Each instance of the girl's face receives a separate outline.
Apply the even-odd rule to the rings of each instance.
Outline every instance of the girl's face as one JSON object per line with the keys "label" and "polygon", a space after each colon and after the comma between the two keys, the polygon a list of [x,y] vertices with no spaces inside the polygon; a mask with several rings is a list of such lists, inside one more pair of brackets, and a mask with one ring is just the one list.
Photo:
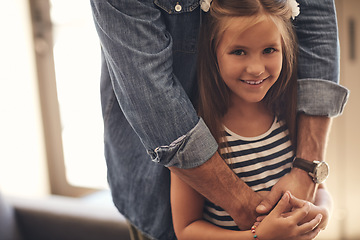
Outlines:
{"label": "girl's face", "polygon": [[239,33],[239,28],[244,18],[235,18],[231,20],[228,28],[223,34],[218,46],[216,50],[216,54],[221,77],[231,91],[231,100],[234,104],[236,102],[247,103],[258,103],[263,99],[270,88],[277,80],[280,74],[282,66],[282,44],[280,32],[272,20],[267,18],[264,20]]}

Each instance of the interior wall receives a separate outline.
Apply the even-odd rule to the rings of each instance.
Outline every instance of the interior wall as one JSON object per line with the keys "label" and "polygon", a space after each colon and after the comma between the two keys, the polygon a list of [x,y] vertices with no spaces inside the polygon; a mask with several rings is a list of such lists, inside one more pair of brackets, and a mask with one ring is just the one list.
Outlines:
{"label": "interior wall", "polygon": [[357,170],[360,170],[359,153],[358,155],[360,145],[358,138],[360,134],[360,127],[356,124],[360,123],[360,83],[359,79],[360,73],[360,0],[336,0],[336,4],[338,17],[340,43],[341,49],[341,62],[340,83],[351,91],[350,97],[347,104],[343,115],[334,119],[332,130],[330,136],[326,159],[329,163],[331,168],[330,176],[327,183],[334,200],[334,212],[328,229],[321,235],[321,239],[360,239],[360,231],[358,217],[360,214],[360,190],[359,192],[360,176]]}

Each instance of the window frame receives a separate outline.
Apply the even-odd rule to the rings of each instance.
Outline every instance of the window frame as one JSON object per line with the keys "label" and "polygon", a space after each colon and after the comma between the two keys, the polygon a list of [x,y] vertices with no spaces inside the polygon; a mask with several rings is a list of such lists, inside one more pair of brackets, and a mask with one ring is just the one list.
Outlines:
{"label": "window frame", "polygon": [[29,0],[31,23],[33,37],[36,68],[39,92],[40,104],[45,146],[49,182],[51,194],[78,197],[90,194],[100,189],[75,186],[68,183],[66,176],[66,171],[64,157],[60,112],[57,94],[55,71],[53,48],[53,27],[50,12],[50,4],[49,0]]}

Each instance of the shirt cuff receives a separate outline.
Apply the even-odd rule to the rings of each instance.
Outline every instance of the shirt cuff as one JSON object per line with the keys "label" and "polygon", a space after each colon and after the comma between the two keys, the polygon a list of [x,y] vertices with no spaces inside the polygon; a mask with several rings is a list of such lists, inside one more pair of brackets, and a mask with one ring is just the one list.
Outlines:
{"label": "shirt cuff", "polygon": [[298,79],[298,99],[297,108],[298,112],[304,113],[308,115],[335,117],[342,114],[343,110],[348,99],[349,94],[349,90],[342,86],[338,84],[334,83],[330,81],[317,79]]}
{"label": "shirt cuff", "polygon": [[193,129],[190,130],[187,134],[180,137],[169,145],[167,146],[160,146],[156,148],[152,151],[148,149],[148,153],[151,157],[153,161],[161,164],[167,167],[176,167],[184,169],[193,168],[201,165],[211,158],[214,155],[218,148],[218,144],[210,132],[204,121],[200,118],[198,122]]}

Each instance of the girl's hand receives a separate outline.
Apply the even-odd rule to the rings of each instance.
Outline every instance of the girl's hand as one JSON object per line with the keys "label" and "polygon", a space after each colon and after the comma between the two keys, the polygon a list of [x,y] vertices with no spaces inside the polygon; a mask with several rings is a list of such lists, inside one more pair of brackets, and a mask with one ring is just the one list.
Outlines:
{"label": "girl's hand", "polygon": [[[322,214],[317,214],[314,218],[309,221],[299,225],[308,215],[311,209],[311,206],[309,202],[297,199],[295,197],[291,196],[290,192],[286,192],[281,199],[274,209],[265,217],[256,229],[256,233],[259,239],[264,240],[277,240],[284,239],[309,240],[314,238],[318,234],[319,230],[312,231],[321,223]],[[293,211],[289,212],[285,212],[290,208],[292,207]]]}
{"label": "girl's hand", "polygon": [[[318,206],[313,204],[309,202],[310,208],[308,215],[298,224],[302,224],[310,221],[315,218],[318,214],[321,214],[322,216],[321,223],[316,227],[323,231],[326,227],[328,223],[330,215],[329,210],[324,206]],[[302,200],[300,200],[295,197],[291,195],[289,203],[293,206],[292,210],[293,210],[297,207],[294,206],[298,206]]]}

